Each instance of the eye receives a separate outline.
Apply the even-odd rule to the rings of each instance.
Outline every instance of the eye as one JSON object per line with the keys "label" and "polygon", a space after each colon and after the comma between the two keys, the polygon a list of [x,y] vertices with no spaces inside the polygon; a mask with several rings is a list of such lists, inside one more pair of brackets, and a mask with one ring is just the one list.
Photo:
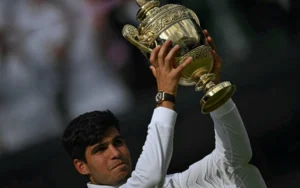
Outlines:
{"label": "eye", "polygon": [[119,138],[115,140],[113,144],[114,144],[115,147],[118,147],[123,145],[124,144],[124,140],[120,138]]}
{"label": "eye", "polygon": [[95,151],[95,153],[99,153],[100,151],[100,153],[106,150],[108,148],[104,146],[100,146],[102,147],[98,147]]}

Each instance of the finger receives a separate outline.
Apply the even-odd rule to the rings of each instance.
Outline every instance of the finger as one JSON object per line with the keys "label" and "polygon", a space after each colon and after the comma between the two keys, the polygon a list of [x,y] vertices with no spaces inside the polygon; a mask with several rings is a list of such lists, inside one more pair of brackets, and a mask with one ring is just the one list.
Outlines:
{"label": "finger", "polygon": [[188,57],[186,60],[175,69],[176,73],[177,74],[181,73],[184,68],[190,64],[193,60],[193,58],[192,57]]}
{"label": "finger", "polygon": [[209,34],[207,30],[205,28],[203,31],[204,37],[205,35],[205,38],[209,37]]}
{"label": "finger", "polygon": [[174,61],[175,62],[176,53],[177,54],[180,48],[180,47],[181,46],[177,45],[171,49],[167,55],[165,59],[165,64],[170,70],[173,66]]}
{"label": "finger", "polygon": [[213,50],[212,53],[214,60],[214,62],[213,69],[210,71],[216,75],[216,81],[219,80],[221,70],[222,66],[222,60],[220,56]]}
{"label": "finger", "polygon": [[177,68],[177,63],[178,62],[174,61],[172,63],[172,68],[175,69]]}
{"label": "finger", "polygon": [[209,32],[205,29],[204,28],[203,33],[206,38],[206,40],[213,50],[217,50],[216,47],[216,46],[213,40],[210,36]]}
{"label": "finger", "polygon": [[157,62],[158,54],[161,47],[162,46],[158,46],[154,48],[151,53],[150,58],[151,59],[149,59],[152,66],[157,67],[159,66]]}
{"label": "finger", "polygon": [[157,76],[156,71],[156,70],[154,66],[150,66],[150,68],[155,78],[156,78],[156,74]]}
{"label": "finger", "polygon": [[217,54],[215,50],[212,50],[212,55],[214,59],[214,67],[217,68],[221,68],[222,64],[222,60],[220,56]]}
{"label": "finger", "polygon": [[206,43],[208,44],[207,38],[208,36],[208,31],[204,29],[202,32],[204,35]]}
{"label": "finger", "polygon": [[213,68],[211,72],[215,74],[216,78],[215,77],[214,83],[217,84],[220,82],[220,77],[222,65],[222,60],[220,56],[216,53],[217,52],[213,50],[212,53],[212,54],[214,58],[214,63]]}
{"label": "finger", "polygon": [[167,54],[168,53],[172,42],[169,40],[167,40],[167,42],[166,40],[159,51],[158,56],[158,61],[159,67],[163,67],[165,62],[164,61]]}
{"label": "finger", "polygon": [[210,45],[212,49],[216,51],[216,49],[217,51],[216,46],[212,38],[210,37],[211,36],[207,37],[208,44]]}

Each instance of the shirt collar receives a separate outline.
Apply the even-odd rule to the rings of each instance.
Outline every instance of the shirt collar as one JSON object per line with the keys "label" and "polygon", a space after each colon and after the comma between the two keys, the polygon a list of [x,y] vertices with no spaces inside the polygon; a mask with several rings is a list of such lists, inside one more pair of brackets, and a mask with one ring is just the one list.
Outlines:
{"label": "shirt collar", "polygon": [[114,186],[102,185],[98,185],[92,184],[90,181],[88,184],[87,182],[87,187],[90,188],[119,188],[119,186]]}

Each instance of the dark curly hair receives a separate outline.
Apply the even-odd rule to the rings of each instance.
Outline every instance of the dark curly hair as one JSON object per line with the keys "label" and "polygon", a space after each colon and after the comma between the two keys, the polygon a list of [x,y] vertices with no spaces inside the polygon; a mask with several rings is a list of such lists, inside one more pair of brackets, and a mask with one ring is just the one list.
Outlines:
{"label": "dark curly hair", "polygon": [[62,143],[66,151],[71,157],[73,159],[78,159],[86,162],[85,154],[86,148],[100,142],[103,139],[104,133],[109,127],[115,127],[120,132],[119,125],[119,121],[111,111],[107,110],[105,111],[98,111],[88,112],[81,115],[72,120],[64,131],[62,139]]}

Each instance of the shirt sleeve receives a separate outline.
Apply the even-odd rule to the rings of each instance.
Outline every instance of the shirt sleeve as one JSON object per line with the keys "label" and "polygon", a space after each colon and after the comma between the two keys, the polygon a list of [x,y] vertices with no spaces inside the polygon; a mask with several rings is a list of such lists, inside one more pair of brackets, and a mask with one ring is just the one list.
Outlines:
{"label": "shirt sleeve", "polygon": [[196,188],[207,187],[225,187],[234,185],[240,188],[249,187],[264,188],[266,187],[262,177],[258,169],[253,166],[248,164],[252,156],[252,151],[246,130],[244,124],[236,107],[231,99],[221,107],[210,114],[214,123],[215,137],[215,148],[212,153],[206,156],[206,157],[190,166],[189,169],[181,173],[172,174],[167,176],[165,180],[164,187],[171,188],[183,188],[192,187]]}
{"label": "shirt sleeve", "polygon": [[161,187],[160,183],[164,180],[171,158],[173,150],[173,144],[174,128],[177,115],[176,111],[161,107],[157,107],[154,111],[151,121],[148,127],[148,132],[146,140],[144,145],[143,150],[139,158],[135,169],[132,173],[132,175],[122,187],[130,188],[134,188],[141,187],[146,188]]}
{"label": "shirt sleeve", "polygon": [[220,108],[212,112],[211,114],[214,124],[215,135],[216,145],[215,149],[212,154],[216,160],[220,160],[227,165],[233,167],[239,166],[239,165],[248,163],[252,156],[252,151],[250,143],[244,124],[236,107],[236,106],[231,99],[225,103],[222,108]]}

